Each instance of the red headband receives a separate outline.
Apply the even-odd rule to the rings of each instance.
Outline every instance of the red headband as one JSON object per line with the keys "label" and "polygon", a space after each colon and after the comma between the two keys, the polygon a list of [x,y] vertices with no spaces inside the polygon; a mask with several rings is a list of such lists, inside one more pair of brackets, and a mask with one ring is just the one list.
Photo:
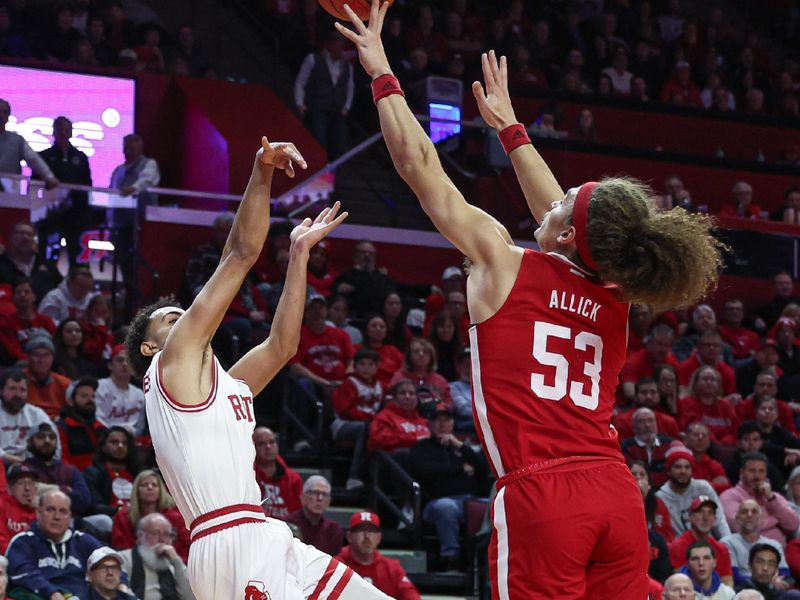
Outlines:
{"label": "red headband", "polygon": [[587,228],[588,230],[588,209],[591,196],[594,190],[599,184],[598,182],[587,182],[579,187],[573,207],[572,221],[576,231],[575,239],[579,256],[584,264],[592,271],[597,271],[597,265],[592,256],[588,241]]}

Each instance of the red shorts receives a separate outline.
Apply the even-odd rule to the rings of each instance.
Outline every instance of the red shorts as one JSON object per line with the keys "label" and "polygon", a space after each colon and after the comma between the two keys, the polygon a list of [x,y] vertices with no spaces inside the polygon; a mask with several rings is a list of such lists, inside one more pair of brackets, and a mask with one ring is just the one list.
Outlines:
{"label": "red shorts", "polygon": [[530,473],[509,483],[498,491],[492,511],[494,529],[489,550],[489,560],[493,600],[580,599],[602,600],[607,599],[646,600],[648,593],[649,548],[643,501],[639,488],[627,467],[621,462],[582,462],[567,463]]}

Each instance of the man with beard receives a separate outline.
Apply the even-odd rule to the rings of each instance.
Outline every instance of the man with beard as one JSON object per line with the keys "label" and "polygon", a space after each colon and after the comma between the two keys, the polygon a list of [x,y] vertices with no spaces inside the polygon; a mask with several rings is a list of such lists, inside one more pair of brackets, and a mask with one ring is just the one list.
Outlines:
{"label": "man with beard", "polygon": [[84,597],[88,600],[136,600],[135,596],[127,593],[126,588],[121,582],[122,568],[122,557],[110,547],[104,546],[93,551],[88,560],[86,578],[89,586]]}
{"label": "man with beard", "polygon": [[[37,429],[41,424],[48,424],[52,425],[52,421],[42,409],[27,403],[28,391],[28,379],[23,370],[17,369],[9,369],[0,374],[0,451],[6,464],[18,463],[23,461],[26,455],[28,432],[33,429]],[[60,453],[60,447],[57,452],[58,457]]]}
{"label": "man with beard", "polygon": [[[671,447],[666,456],[666,465],[669,479],[655,494],[663,501],[669,512],[673,529],[677,538],[689,529],[689,509],[694,499],[701,496],[708,496],[718,506],[722,505],[711,484],[706,481],[693,478],[693,453],[683,445]],[[730,534],[730,529],[721,511],[717,511],[713,532],[717,538]]]}
{"label": "man with beard", "polygon": [[632,436],[621,441],[621,449],[627,461],[641,460],[646,463],[655,485],[660,486],[668,479],[665,467],[665,457],[673,438],[669,436],[658,433],[658,429],[656,413],[649,408],[643,407],[633,411],[632,426]]}
{"label": "man with beard", "polygon": [[39,478],[37,473],[24,464],[14,464],[9,469],[7,477],[9,494],[0,498],[0,552],[5,552],[7,546],[13,536],[21,532],[28,530],[35,519],[35,505],[37,497],[37,485]]}
{"label": "man with beard", "polygon": [[137,544],[132,548],[120,552],[123,570],[129,574],[129,585],[139,600],[194,600],[187,576],[187,568],[178,555],[172,544],[174,540],[172,524],[160,513],[152,513],[140,518],[137,527]]}
{"label": "man with beard", "polygon": [[106,427],[95,418],[96,410],[96,405],[95,401],[98,382],[94,377],[86,376],[73,382],[68,388],[66,394],[66,405],[61,414],[61,418],[57,422],[59,436],[62,448],[62,460],[73,465],[82,471],[92,463],[96,452],[98,436]]}
{"label": "man with beard", "polygon": [[50,423],[43,423],[29,431],[28,448],[30,455],[23,463],[38,474],[41,482],[58,486],[60,490],[70,498],[73,514],[82,515],[91,505],[91,496],[88,486],[81,472],[74,466],[63,462],[55,458],[55,452],[58,438],[55,427]]}

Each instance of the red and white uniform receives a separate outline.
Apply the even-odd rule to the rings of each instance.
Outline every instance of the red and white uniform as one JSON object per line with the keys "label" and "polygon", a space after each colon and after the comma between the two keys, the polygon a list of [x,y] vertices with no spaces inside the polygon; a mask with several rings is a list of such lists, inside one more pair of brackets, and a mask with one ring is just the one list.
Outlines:
{"label": "red and white uniform", "polygon": [[253,395],[245,382],[233,379],[213,357],[212,387],[206,400],[198,405],[187,405],[170,395],[161,378],[160,357],[158,352],[144,378],[145,401],[152,440],[158,465],[190,532],[192,543],[189,554],[189,579],[197,600],[227,598],[337,600],[386,597],[372,589],[348,568],[329,556],[294,539],[288,526],[281,521],[266,517],[261,506],[261,492],[254,476],[255,448],[251,440],[255,424],[252,402]]}
{"label": "red and white uniform", "polygon": [[470,329],[474,410],[477,430],[489,461],[499,480],[493,511],[494,534],[490,550],[493,596],[501,600],[543,598],[646,598],[648,542],[641,494],[622,457],[615,429],[610,424],[619,372],[625,363],[628,305],[619,301],[615,288],[600,286],[575,265],[560,255],[525,250],[514,287],[496,314]]}

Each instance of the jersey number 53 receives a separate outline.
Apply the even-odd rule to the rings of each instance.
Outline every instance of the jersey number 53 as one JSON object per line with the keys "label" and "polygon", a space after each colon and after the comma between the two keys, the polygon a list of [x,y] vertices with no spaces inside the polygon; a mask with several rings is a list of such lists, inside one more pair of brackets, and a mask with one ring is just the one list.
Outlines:
{"label": "jersey number 53", "polygon": [[[531,373],[531,389],[538,397],[549,400],[561,401],[567,394],[575,405],[589,410],[595,410],[599,404],[600,380],[602,365],[603,341],[598,335],[584,331],[579,332],[574,337],[571,328],[550,323],[538,321],[534,323],[533,348],[532,353],[538,364],[556,368],[553,385],[546,383],[544,374],[535,372]],[[570,374],[577,365],[572,365],[565,356],[547,350],[548,341],[550,337],[573,341],[574,348],[579,351],[586,351],[591,347],[594,351],[594,362],[583,362],[582,372],[591,382],[589,393],[585,393],[585,382],[572,380]]]}

